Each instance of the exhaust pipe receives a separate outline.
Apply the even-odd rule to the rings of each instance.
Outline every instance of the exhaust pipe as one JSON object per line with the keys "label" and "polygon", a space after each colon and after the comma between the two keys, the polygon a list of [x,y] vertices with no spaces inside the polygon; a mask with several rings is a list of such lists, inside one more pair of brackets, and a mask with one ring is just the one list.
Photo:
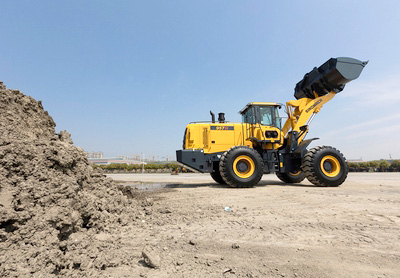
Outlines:
{"label": "exhaust pipe", "polygon": [[356,59],[344,57],[339,57],[330,59],[318,68],[315,67],[311,72],[307,73],[301,81],[296,84],[294,95],[296,99],[305,98],[315,99],[314,91],[320,96],[325,95],[332,91],[338,93],[344,89],[345,84],[353,80],[357,79],[368,62],[369,61],[363,62]]}
{"label": "exhaust pipe", "polygon": [[211,110],[210,113],[212,119],[212,123],[215,123],[215,115]]}

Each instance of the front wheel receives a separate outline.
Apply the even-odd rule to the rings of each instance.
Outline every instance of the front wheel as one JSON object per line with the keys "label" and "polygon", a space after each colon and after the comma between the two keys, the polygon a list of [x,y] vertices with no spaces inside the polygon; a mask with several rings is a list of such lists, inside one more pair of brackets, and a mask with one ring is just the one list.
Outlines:
{"label": "front wheel", "polygon": [[300,170],[296,172],[281,173],[277,172],[276,174],[278,178],[282,181],[286,183],[298,183],[302,182],[305,178],[305,175],[303,171]]}
{"label": "front wheel", "polygon": [[229,186],[234,187],[238,187],[243,188],[248,187],[252,187],[257,184],[260,180],[263,174],[263,161],[259,153],[253,149],[247,147],[241,146],[237,146],[232,148],[226,152],[222,156],[219,164],[219,168],[221,175],[223,179]]}
{"label": "front wheel", "polygon": [[318,146],[308,151],[304,157],[302,165],[302,169],[306,176],[309,181],[315,185],[319,186],[336,187],[340,185],[344,182],[347,177],[348,171],[348,167],[345,158],[341,152],[334,148],[329,146]]}

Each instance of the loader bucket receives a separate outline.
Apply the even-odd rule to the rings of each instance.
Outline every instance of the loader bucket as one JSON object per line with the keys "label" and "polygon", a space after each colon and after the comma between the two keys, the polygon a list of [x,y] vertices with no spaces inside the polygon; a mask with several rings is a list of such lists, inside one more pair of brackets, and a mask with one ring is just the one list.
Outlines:
{"label": "loader bucket", "polygon": [[325,95],[332,91],[337,93],[343,90],[346,83],[358,78],[365,65],[369,62],[363,62],[356,59],[344,57],[339,57],[330,59],[318,68],[315,67],[311,72],[307,73],[301,81],[296,84],[294,95],[296,99],[305,98],[309,98],[313,99],[316,97],[313,92],[315,91],[319,96]]}

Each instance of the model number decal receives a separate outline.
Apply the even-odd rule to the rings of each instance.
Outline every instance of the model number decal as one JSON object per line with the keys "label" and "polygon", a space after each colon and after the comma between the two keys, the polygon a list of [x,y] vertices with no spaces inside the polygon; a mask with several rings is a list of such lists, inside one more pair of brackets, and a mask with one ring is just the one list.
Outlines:
{"label": "model number decal", "polygon": [[211,126],[210,129],[213,130],[222,130],[220,131],[227,130],[234,130],[234,126]]}
{"label": "model number decal", "polygon": [[314,108],[320,103],[322,102],[322,99],[320,99],[317,101],[311,106],[306,110],[307,113]]}

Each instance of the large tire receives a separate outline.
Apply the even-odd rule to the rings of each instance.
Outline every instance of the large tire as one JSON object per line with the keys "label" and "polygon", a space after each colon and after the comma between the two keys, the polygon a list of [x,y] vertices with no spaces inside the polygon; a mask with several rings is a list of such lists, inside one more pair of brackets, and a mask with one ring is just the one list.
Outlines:
{"label": "large tire", "polygon": [[341,152],[334,148],[329,146],[318,146],[308,151],[304,157],[302,164],[302,169],[306,176],[309,181],[315,185],[319,186],[336,187],[340,185],[344,182],[347,177],[348,171],[348,167],[345,158]]}
{"label": "large tire", "polygon": [[213,180],[218,183],[223,185],[227,183],[223,180],[223,179],[220,173],[218,172],[220,171],[217,171],[213,172],[210,174]]}
{"label": "large tire", "polygon": [[305,174],[303,171],[299,171],[295,173],[288,172],[290,173],[281,173],[277,172],[276,174],[278,178],[282,181],[286,183],[298,183],[302,182],[305,178]]}
{"label": "large tire", "polygon": [[219,167],[220,172],[223,179],[228,185],[232,187],[245,188],[252,187],[256,185],[260,180],[263,174],[263,161],[261,157],[257,151],[248,147],[241,146],[237,146],[232,148],[223,154],[220,160]]}
{"label": "large tire", "polygon": [[223,179],[220,173],[219,168],[219,163],[215,162],[214,163],[213,167],[214,171],[211,174],[211,176],[215,182],[216,182],[223,185],[227,183],[223,180]]}

